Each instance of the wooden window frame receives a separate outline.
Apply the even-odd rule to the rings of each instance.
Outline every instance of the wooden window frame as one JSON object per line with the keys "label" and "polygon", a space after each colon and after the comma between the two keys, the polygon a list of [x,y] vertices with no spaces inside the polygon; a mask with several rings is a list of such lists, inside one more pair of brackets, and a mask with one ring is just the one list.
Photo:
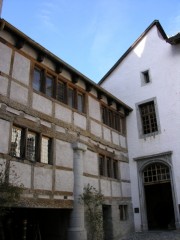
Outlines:
{"label": "wooden window frame", "polygon": [[124,123],[125,121],[125,117],[124,117],[118,112],[117,112],[113,109],[111,109],[104,105],[102,105],[101,108],[101,112],[102,120],[103,124],[104,124],[119,132],[123,134],[125,134],[126,130],[124,128],[126,127]]}
{"label": "wooden window frame", "polygon": [[[42,145],[41,147],[42,138],[45,137],[49,139],[50,143],[50,144],[48,147],[48,163],[46,164],[52,164],[52,147],[53,149],[52,142],[52,138],[49,137],[40,133],[38,133],[28,128],[21,127],[21,126],[14,125],[12,126],[11,137],[11,141],[10,152],[9,154],[13,157],[19,158],[20,159],[24,159],[28,160],[32,162],[41,162],[41,157]],[[21,131],[20,147],[20,156],[16,156],[15,154],[14,145],[15,147],[15,142],[12,142],[13,138],[13,129],[20,129]],[[28,134],[34,134],[35,136],[35,148],[34,150],[35,154],[34,159],[30,159],[30,158],[28,155]]]}
{"label": "wooden window frame", "polygon": [[[32,80],[32,87],[34,91],[40,92],[44,94],[48,97],[53,98],[60,102],[65,104],[81,113],[86,113],[86,95],[85,91],[81,91],[78,87],[73,85],[74,84],[69,83],[62,78],[61,78],[54,74],[52,72],[35,65],[33,69]],[[48,78],[52,79],[52,83],[51,92],[50,95],[47,90],[47,80]],[[40,79],[38,84],[36,84],[40,87],[36,87],[35,82],[35,71],[38,71],[40,74]],[[58,84],[63,84],[64,86],[63,92],[58,94],[59,89]],[[69,98],[69,88],[73,93],[72,102],[70,105]],[[82,107],[79,106],[79,102],[78,97],[80,94],[82,97]],[[61,96],[62,93],[62,97]]]}
{"label": "wooden window frame", "polygon": [[[118,165],[118,161],[114,159],[109,156],[103,155],[104,154],[99,154],[99,174],[101,177],[105,177],[113,179],[119,180],[119,174]],[[116,170],[114,167],[114,162],[116,162]]]}
{"label": "wooden window frame", "polygon": [[152,134],[153,133],[158,132],[158,125],[157,121],[156,112],[155,108],[154,101],[152,101],[139,105],[140,114],[141,118],[142,126],[142,130],[144,135],[148,134]]}
{"label": "wooden window frame", "polygon": [[128,205],[126,204],[121,204],[123,205],[119,205],[119,209],[120,221],[127,221],[128,219]]}

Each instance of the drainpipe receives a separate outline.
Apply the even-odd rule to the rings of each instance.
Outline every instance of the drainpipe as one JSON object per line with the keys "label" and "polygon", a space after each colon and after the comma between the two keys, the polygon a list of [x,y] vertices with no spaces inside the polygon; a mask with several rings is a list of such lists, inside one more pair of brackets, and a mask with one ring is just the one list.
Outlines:
{"label": "drainpipe", "polygon": [[86,151],[87,147],[87,146],[81,143],[77,142],[75,142],[72,146],[74,153],[73,160],[74,180],[74,189],[73,193],[74,197],[73,208],[72,213],[70,219],[70,227],[68,230],[68,240],[86,240],[87,238],[87,234],[84,225],[84,208],[83,204],[79,202],[79,197],[83,192],[83,186],[84,188],[83,179],[83,168],[84,152]]}

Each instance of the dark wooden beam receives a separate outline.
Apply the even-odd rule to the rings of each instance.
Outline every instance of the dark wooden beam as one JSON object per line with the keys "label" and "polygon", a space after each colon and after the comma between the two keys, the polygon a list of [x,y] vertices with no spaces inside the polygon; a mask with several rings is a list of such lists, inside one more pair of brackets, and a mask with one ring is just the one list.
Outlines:
{"label": "dark wooden beam", "polygon": [[107,101],[109,106],[111,106],[113,103],[113,99],[108,97],[107,96]]}
{"label": "dark wooden beam", "polygon": [[89,92],[92,90],[93,85],[89,83],[86,83],[86,91]]}
{"label": "dark wooden beam", "polygon": [[101,100],[103,97],[103,93],[100,91],[98,91],[97,94],[98,99]]}
{"label": "dark wooden beam", "polygon": [[17,38],[16,43],[15,45],[17,49],[19,49],[23,48],[23,47],[25,43],[25,39],[21,38]]}
{"label": "dark wooden beam", "polygon": [[60,74],[62,72],[63,68],[62,64],[58,63],[56,63],[56,65],[55,70],[57,74]]}
{"label": "dark wooden beam", "polygon": [[72,83],[76,84],[77,82],[78,84],[78,76],[76,74],[72,74],[72,78],[71,76],[72,80]]}
{"label": "dark wooden beam", "polygon": [[45,58],[45,54],[41,52],[39,52],[37,58],[38,63],[39,62],[43,62],[44,58]]}

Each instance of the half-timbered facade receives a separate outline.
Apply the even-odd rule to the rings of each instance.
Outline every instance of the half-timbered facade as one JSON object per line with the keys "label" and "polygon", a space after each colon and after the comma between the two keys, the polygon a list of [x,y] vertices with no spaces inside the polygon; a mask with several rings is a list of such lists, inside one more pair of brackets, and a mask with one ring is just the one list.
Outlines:
{"label": "half-timbered facade", "polygon": [[1,171],[9,171],[9,181],[14,181],[13,172],[15,172],[17,177],[14,183],[18,185],[23,184],[24,190],[18,205],[4,223],[6,230],[8,225],[13,235],[13,239],[20,239],[23,230],[24,238],[33,239],[34,230],[41,235],[42,239],[54,239],[86,240],[88,235],[84,218],[84,207],[79,204],[79,195],[83,193],[83,189],[88,183],[104,194],[105,200],[102,210],[104,231],[104,239],[117,239],[124,234],[133,229],[133,224],[128,153],[126,139],[126,117],[132,109],[121,101],[44,48],[4,20],[0,18],[0,161]]}

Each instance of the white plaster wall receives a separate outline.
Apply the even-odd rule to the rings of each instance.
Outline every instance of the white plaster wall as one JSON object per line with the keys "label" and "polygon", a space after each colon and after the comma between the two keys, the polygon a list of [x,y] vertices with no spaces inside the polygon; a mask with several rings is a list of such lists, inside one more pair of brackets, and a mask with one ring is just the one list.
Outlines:
{"label": "white plaster wall", "polygon": [[73,172],[71,171],[56,170],[55,183],[55,190],[58,191],[62,191],[73,192],[73,186],[74,182],[73,177]]}
{"label": "white plaster wall", "polygon": [[95,99],[89,96],[88,95],[89,109],[89,116],[99,121],[101,121],[100,105],[100,103]]}
{"label": "white plaster wall", "polygon": [[117,145],[120,145],[119,136],[119,134],[113,131],[112,132],[112,142]]}
{"label": "white plaster wall", "polygon": [[122,196],[125,197],[131,197],[131,184],[127,182],[121,182],[122,192]]}
{"label": "white plaster wall", "polygon": [[0,153],[8,154],[6,153],[8,153],[9,139],[9,138],[10,122],[8,121],[6,121],[2,119],[0,119]]}
{"label": "white plaster wall", "polygon": [[27,105],[28,101],[28,89],[12,81],[11,80],[10,96],[11,99],[17,102],[21,103],[25,105]]}
{"label": "white plaster wall", "polygon": [[12,73],[12,77],[14,78],[22,83],[26,84],[24,85],[29,85],[29,79],[30,73],[29,75],[30,69],[30,60],[16,52],[14,58],[13,69]]}
{"label": "white plaster wall", "polygon": [[115,181],[113,181],[111,182],[112,186],[112,197],[121,197],[122,193],[121,195],[121,190],[120,183]]}
{"label": "white plaster wall", "polygon": [[[180,120],[179,122],[180,116],[180,70],[179,66],[180,58],[180,45],[174,46],[167,43],[162,37],[155,26],[154,26],[135,49],[127,56],[102,85],[106,89],[112,93],[134,109],[127,118],[127,139],[130,164],[130,173],[132,181],[132,198],[134,207],[139,207],[139,203],[138,180],[136,163],[133,158],[141,156],[146,156],[169,151],[173,152],[172,158],[173,170],[176,184],[175,189],[179,205],[180,203],[180,176],[179,172],[180,166],[179,155],[180,157]],[[156,97],[160,123],[161,133],[153,137],[148,137],[145,139],[139,139],[137,124],[137,120],[135,104],[155,97]],[[151,81],[152,82],[141,87],[141,71],[149,70]],[[141,222],[139,214],[135,214],[135,221],[136,229],[140,229]]]}
{"label": "white plaster wall", "polygon": [[70,123],[72,122],[72,110],[69,109],[59,104],[55,104],[55,118],[57,118],[65,122]]}
{"label": "white plaster wall", "polygon": [[112,141],[111,138],[111,130],[108,128],[104,126],[103,127],[103,136],[105,140],[111,142]]}
{"label": "white plaster wall", "polygon": [[9,178],[10,176],[10,182],[14,184],[13,185],[19,186],[22,185],[22,187],[29,188],[31,188],[31,165],[26,164],[14,161],[10,163],[10,173]]}
{"label": "white plaster wall", "polygon": [[87,121],[86,117],[78,113],[74,112],[74,125],[79,127],[85,130],[86,130]]}
{"label": "white plaster wall", "polygon": [[130,180],[130,176],[129,163],[121,162],[120,163],[120,175],[121,179],[126,180]]}
{"label": "white plaster wall", "polygon": [[98,175],[99,174],[98,171],[98,158],[97,153],[95,153],[91,151],[87,150],[85,153],[84,162],[83,161],[84,165],[84,172],[87,173],[94,175]]}
{"label": "white plaster wall", "polygon": [[56,138],[56,165],[59,166],[73,168],[73,150],[71,145],[72,144],[64,141],[58,140]]}
{"label": "white plaster wall", "polygon": [[32,105],[32,109],[33,108],[38,111],[44,113],[48,115],[52,115],[52,102],[48,99],[39,95],[40,94],[33,93]]}
{"label": "white plaster wall", "polygon": [[0,76],[0,94],[7,96],[5,95],[7,95],[8,83],[8,79],[6,77]]}
{"label": "white plaster wall", "polygon": [[88,177],[84,177],[83,179],[84,183],[84,187],[86,187],[89,183],[90,185],[91,186],[92,186],[96,188],[96,190],[99,190],[99,180],[95,178]]}
{"label": "white plaster wall", "polygon": [[4,58],[0,57],[0,71],[5,72],[3,73],[9,74],[10,69],[10,65],[11,61],[12,50],[4,44],[2,43],[0,43],[0,56],[4,56],[2,57]]}
{"label": "white plaster wall", "polygon": [[111,196],[111,182],[109,180],[101,179],[100,182],[101,193],[105,196],[107,196],[105,197]]}
{"label": "white plaster wall", "polygon": [[96,122],[92,120],[90,121],[91,129],[91,133],[99,137],[102,137],[102,129],[101,125]]}
{"label": "white plaster wall", "polygon": [[126,148],[127,148],[126,139],[124,136],[120,135],[120,143],[121,147]]}
{"label": "white plaster wall", "polygon": [[52,169],[47,169],[43,167],[35,167],[34,170],[34,187],[35,189],[48,190],[52,190]]}

